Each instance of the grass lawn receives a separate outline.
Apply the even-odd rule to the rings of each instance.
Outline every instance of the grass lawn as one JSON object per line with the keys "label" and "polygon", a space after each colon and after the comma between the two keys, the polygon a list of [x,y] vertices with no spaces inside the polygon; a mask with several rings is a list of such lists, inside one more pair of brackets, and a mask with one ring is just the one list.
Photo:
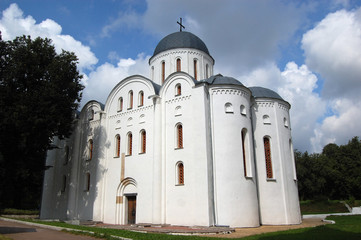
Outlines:
{"label": "grass lawn", "polygon": [[[327,218],[327,219],[336,221],[336,224],[330,224],[311,228],[307,228],[284,231],[278,232],[268,233],[242,238],[240,239],[245,240],[304,240],[314,239],[321,240],[361,240],[361,215],[354,215],[352,216],[332,216]],[[28,221],[50,225],[95,232],[98,237],[104,234],[103,239],[116,239],[109,236],[112,235],[119,236],[127,238],[143,240],[148,239],[171,240],[175,239],[196,240],[207,240],[228,239],[230,238],[213,238],[198,236],[177,236],[161,234],[152,234],[133,232],[123,230],[99,228],[73,225],[59,222],[48,222],[33,220],[25,220]]]}
{"label": "grass lawn", "polygon": [[0,240],[11,240],[13,239],[3,236],[5,235],[0,234]]}
{"label": "grass lawn", "polygon": [[303,214],[312,214],[333,213],[342,213],[349,212],[345,205],[339,201],[337,200],[328,200],[318,201],[312,200],[308,200],[306,201],[300,201],[300,206],[302,215]]}

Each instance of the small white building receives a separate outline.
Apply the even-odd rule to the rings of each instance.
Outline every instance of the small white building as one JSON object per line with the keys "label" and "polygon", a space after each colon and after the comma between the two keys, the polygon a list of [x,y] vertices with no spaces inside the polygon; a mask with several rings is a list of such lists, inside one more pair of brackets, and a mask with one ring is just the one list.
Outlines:
{"label": "small white building", "polygon": [[105,105],[95,101],[88,102],[77,117],[72,138],[61,141],[53,140],[58,147],[48,152],[43,191],[41,214],[41,219],[90,220],[113,224],[149,223],[156,224],[245,227],[256,227],[260,225],[297,224],[301,223],[289,112],[290,104],[273,91],[262,87],[247,87],[234,78],[213,74],[214,61],[203,41],[190,32],[176,32],[167,36],[160,41],[149,61],[151,79],[138,75],[130,76],[120,81],[110,93]]}

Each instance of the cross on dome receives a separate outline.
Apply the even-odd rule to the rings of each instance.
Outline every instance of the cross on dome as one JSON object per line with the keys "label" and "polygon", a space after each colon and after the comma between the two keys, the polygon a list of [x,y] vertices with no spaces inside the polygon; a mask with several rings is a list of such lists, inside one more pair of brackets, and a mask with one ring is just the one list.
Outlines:
{"label": "cross on dome", "polygon": [[182,23],[182,18],[180,18],[180,23],[178,20],[177,23],[178,24],[180,25],[180,32],[182,32],[182,28],[186,29],[185,28],[184,24],[183,26]]}

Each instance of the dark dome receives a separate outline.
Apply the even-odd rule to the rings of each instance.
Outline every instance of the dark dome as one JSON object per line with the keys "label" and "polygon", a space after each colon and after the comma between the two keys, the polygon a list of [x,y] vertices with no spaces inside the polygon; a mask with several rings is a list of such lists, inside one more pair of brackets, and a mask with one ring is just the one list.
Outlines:
{"label": "dark dome", "polygon": [[235,85],[244,86],[241,82],[234,78],[221,75],[222,74],[219,74],[215,75],[210,77],[210,78],[202,80],[197,83],[203,83],[205,82],[211,85]]}
{"label": "dark dome", "polygon": [[249,87],[252,93],[252,96],[256,98],[268,98],[279,99],[284,101],[284,99],[277,93],[272,90],[268,89],[269,88],[257,87]]}
{"label": "dark dome", "polygon": [[186,32],[182,31],[183,32],[177,32],[170,34],[162,39],[158,44],[155,49],[153,55],[154,56],[164,51],[177,48],[191,48],[195,49],[200,50],[210,55],[207,47],[203,41],[198,37],[190,32]]}

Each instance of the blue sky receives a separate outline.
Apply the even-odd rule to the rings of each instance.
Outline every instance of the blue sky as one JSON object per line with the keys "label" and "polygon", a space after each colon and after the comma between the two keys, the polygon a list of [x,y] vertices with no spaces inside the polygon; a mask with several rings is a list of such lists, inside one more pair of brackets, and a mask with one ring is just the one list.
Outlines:
{"label": "blue sky", "polygon": [[319,152],[325,144],[332,142],[343,145],[354,136],[361,136],[361,96],[361,22],[361,1],[343,0],[306,1],[260,0],[216,0],[212,1],[204,0],[195,1],[145,0],[102,1],[68,0],[59,1],[45,0],[21,0],[17,1],[3,0],[0,3],[0,28],[4,40],[10,40],[22,34],[52,38],[58,52],[63,49],[75,52],[79,58],[79,69],[84,75],[83,83],[86,87],[83,94],[82,105],[92,99],[104,102],[112,88],[125,77],[134,74],[149,75],[148,60],[157,44],[165,36],[180,29],[176,23],[181,16],[186,29],[200,37],[206,44],[216,63],[213,72],[234,77],[247,86],[263,86],[275,90],[293,106],[290,111],[294,146],[301,151]]}

